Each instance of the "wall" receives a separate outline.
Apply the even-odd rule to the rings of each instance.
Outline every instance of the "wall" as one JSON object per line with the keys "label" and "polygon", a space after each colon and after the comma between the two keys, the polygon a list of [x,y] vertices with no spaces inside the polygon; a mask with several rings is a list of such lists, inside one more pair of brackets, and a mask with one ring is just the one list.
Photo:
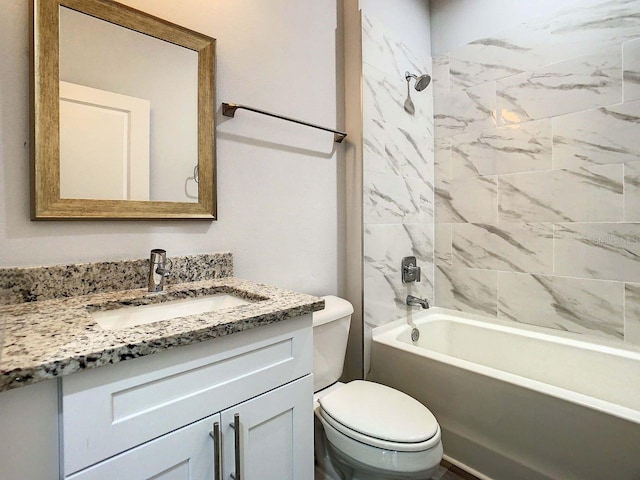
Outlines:
{"label": "wall", "polygon": [[[315,294],[340,292],[343,276],[343,158],[329,134],[239,111],[235,119],[222,118],[218,106],[217,147],[219,221],[123,221],[29,222],[29,90],[29,29],[27,0],[6,0],[0,18],[0,41],[3,63],[0,80],[0,266],[23,266],[147,257],[150,248],[164,247],[170,255],[231,251],[235,254],[235,275]],[[228,2],[128,0],[123,3],[217,38],[217,104],[223,101],[243,103],[323,125],[335,126],[338,118],[337,77],[336,2],[300,2],[296,0],[277,0],[261,3],[244,0]]]}
{"label": "wall", "polygon": [[505,29],[462,46],[434,59],[436,144],[436,305],[510,320],[640,344],[640,173],[638,127],[640,116],[640,3],[630,1],[583,0],[549,15],[509,24]]}
{"label": "wall", "polygon": [[[371,331],[374,327],[408,316],[416,308],[405,305],[407,293],[431,300],[433,296],[433,115],[432,87],[418,93],[411,85],[411,96],[416,110],[414,115],[407,113],[403,107],[407,94],[405,71],[421,74],[431,72],[431,62],[426,44],[415,50],[408,46],[410,33],[401,36],[386,28],[386,24],[364,10],[362,15],[363,189],[363,235],[364,279],[363,283],[364,321],[364,371],[367,372]],[[401,280],[400,263],[404,256],[415,256],[422,271],[422,282],[404,285]]]}

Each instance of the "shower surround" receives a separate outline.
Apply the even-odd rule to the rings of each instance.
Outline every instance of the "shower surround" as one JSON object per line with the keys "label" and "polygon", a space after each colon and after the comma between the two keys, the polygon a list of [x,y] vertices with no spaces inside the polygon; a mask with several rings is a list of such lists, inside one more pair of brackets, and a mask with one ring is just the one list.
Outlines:
{"label": "shower surround", "polygon": [[[419,75],[426,73],[431,75],[431,59],[402,42],[379,21],[362,13],[362,60],[363,143],[363,232],[364,278],[363,289],[364,311],[364,371],[367,372],[372,328],[406,316],[408,307],[404,303],[407,294],[433,300],[433,233],[434,227],[433,154],[433,101],[431,86],[419,93],[411,85],[410,94],[416,110],[412,116],[403,107],[407,94],[406,71]],[[401,257],[414,255],[422,271],[422,282],[402,285],[400,271]]]}
{"label": "shower surround", "polygon": [[640,345],[640,3],[636,0],[584,0],[563,8],[546,18],[538,18],[455,49],[433,60],[435,127],[435,305],[443,307],[562,330],[604,337]]}

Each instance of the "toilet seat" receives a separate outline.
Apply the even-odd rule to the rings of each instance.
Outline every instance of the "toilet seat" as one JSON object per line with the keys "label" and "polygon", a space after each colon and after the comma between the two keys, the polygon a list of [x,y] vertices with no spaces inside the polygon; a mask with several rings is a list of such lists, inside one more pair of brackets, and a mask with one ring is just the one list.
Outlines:
{"label": "toilet seat", "polygon": [[390,450],[400,452],[415,452],[429,450],[438,444],[441,439],[440,430],[438,426],[436,434],[431,439],[421,442],[414,443],[406,442],[403,443],[387,441],[373,437],[366,436],[338,422],[320,408],[320,414],[325,421],[339,432],[350,438],[366,445],[386,450]]}
{"label": "toilet seat", "polygon": [[435,418],[426,407],[408,395],[380,384],[358,380],[349,383],[331,392],[319,399],[320,408],[319,412],[323,419],[340,433],[361,443],[378,448],[403,452],[412,452],[428,450],[440,443],[440,428]]}

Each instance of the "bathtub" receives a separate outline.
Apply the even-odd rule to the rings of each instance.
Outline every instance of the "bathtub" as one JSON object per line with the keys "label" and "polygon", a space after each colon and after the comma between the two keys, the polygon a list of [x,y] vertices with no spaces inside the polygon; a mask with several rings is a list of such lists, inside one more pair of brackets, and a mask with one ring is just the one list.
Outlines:
{"label": "bathtub", "polygon": [[[373,329],[370,379],[404,391],[425,404],[435,415],[441,427],[445,458],[484,479],[507,480],[640,480],[640,349],[621,349],[614,343],[558,331],[526,326],[438,308],[421,311],[416,310],[409,319],[401,320]],[[409,323],[421,332],[418,341],[412,342]]]}

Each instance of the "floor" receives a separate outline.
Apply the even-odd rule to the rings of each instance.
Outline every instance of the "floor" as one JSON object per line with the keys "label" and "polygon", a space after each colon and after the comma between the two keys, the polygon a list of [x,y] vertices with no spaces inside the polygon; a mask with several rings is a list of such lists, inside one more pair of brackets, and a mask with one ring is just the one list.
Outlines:
{"label": "floor", "polygon": [[428,480],[478,480],[476,477],[457,467],[444,460],[443,459],[436,473]]}

